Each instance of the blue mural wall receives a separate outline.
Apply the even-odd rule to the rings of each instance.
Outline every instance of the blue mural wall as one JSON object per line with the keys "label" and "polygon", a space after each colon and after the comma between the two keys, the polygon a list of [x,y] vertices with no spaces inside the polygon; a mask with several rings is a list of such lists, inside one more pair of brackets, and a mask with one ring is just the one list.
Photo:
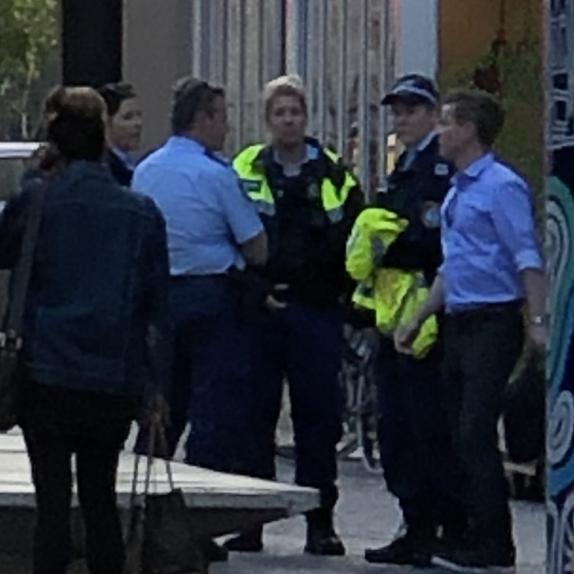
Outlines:
{"label": "blue mural wall", "polygon": [[574,572],[574,336],[574,157],[574,0],[552,0],[547,3],[549,85],[549,121],[548,136],[551,172],[547,188],[547,250],[550,285],[551,341],[547,368],[549,385],[548,396],[548,432],[547,447],[548,469],[548,573]]}

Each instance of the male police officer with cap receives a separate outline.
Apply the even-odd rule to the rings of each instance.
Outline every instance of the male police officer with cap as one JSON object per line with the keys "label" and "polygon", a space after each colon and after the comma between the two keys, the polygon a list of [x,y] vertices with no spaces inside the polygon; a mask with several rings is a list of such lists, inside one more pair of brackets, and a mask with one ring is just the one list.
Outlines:
{"label": "male police officer with cap", "polygon": [[[372,563],[415,564],[428,560],[438,536],[450,537],[463,529],[463,518],[458,515],[458,502],[455,498],[457,478],[443,406],[439,375],[440,349],[438,344],[423,360],[397,353],[390,337],[381,335],[375,373],[380,411],[379,430],[381,456],[387,487],[398,499],[403,514],[404,532],[387,545],[380,548],[366,550],[365,559]],[[408,227],[389,248],[382,262],[385,267],[423,272],[429,287],[441,262],[440,229],[440,206],[448,191],[454,168],[438,155],[438,135],[435,131],[438,115],[439,96],[432,80],[412,73],[400,79],[381,102],[391,107],[396,135],[406,149],[399,158],[397,166],[388,179],[387,191],[379,195],[377,202],[379,206],[396,213],[409,221]]]}

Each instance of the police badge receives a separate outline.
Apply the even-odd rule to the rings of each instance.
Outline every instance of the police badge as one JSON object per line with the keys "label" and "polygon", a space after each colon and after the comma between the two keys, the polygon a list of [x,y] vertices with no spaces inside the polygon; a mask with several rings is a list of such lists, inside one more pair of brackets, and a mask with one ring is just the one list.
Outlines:
{"label": "police badge", "polygon": [[430,201],[427,201],[422,204],[421,213],[421,220],[424,226],[429,229],[436,229],[440,227],[441,219],[441,215],[440,210],[441,208],[439,203]]}

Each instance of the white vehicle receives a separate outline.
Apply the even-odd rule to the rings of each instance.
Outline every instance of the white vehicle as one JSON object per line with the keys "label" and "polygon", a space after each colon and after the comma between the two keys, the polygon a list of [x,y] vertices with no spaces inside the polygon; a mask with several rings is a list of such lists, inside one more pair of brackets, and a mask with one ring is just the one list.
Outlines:
{"label": "white vehicle", "polygon": [[38,142],[0,142],[0,212],[8,200],[20,191],[22,177],[30,164],[30,160],[38,150],[42,144]]}

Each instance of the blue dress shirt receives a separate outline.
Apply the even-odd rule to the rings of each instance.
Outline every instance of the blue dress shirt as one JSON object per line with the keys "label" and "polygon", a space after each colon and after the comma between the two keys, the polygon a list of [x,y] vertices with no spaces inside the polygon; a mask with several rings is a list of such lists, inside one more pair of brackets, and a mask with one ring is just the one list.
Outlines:
{"label": "blue dress shirt", "polygon": [[497,161],[492,153],[487,153],[453,178],[453,185],[442,206],[442,244],[444,259],[440,272],[443,279],[447,312],[456,312],[488,304],[508,302],[521,299],[524,295],[519,273],[526,269],[543,269],[543,263],[536,236],[531,192],[525,181],[508,167]]}
{"label": "blue dress shirt", "polygon": [[136,168],[132,188],[149,196],[154,200],[166,219],[171,276],[223,274],[231,267],[244,268],[245,262],[240,251],[240,246],[263,231],[263,227],[255,208],[240,188],[239,181],[231,166],[218,157],[208,153],[202,145],[188,137],[172,136],[164,146],[149,156]]}

